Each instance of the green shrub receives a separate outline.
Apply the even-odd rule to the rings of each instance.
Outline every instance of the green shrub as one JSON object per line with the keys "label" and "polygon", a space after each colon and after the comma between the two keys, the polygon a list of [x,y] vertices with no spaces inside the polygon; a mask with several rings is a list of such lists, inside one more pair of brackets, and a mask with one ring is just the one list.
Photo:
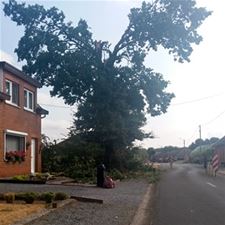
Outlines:
{"label": "green shrub", "polygon": [[117,180],[117,179],[121,180],[125,178],[125,177],[119,170],[115,169],[112,170],[112,172],[111,170],[109,175],[112,177],[113,180]]}
{"label": "green shrub", "polygon": [[27,192],[23,193],[25,192],[19,192],[21,193],[16,193],[15,196],[15,200],[22,200],[26,202],[27,204],[31,204],[35,201],[33,200],[37,200],[39,198],[39,194],[37,193],[31,192]]}
{"label": "green shrub", "polygon": [[19,193],[15,193],[15,200],[25,200],[25,194],[27,193],[21,192]]}
{"label": "green shrub", "polygon": [[35,200],[37,199],[37,194],[33,192],[27,192],[26,194],[25,192],[24,199],[27,204],[32,204],[34,201]]}
{"label": "green shrub", "polygon": [[4,200],[4,194],[2,193],[0,193],[0,200]]}
{"label": "green shrub", "polygon": [[9,192],[7,193],[5,193],[4,196],[4,200],[8,203],[13,203],[15,200],[15,193]]}
{"label": "green shrub", "polygon": [[51,177],[50,173],[35,173],[34,180],[49,180],[52,176]]}
{"label": "green shrub", "polygon": [[150,173],[149,180],[150,183],[157,183],[160,179],[160,172],[159,171],[155,171],[155,172]]}
{"label": "green shrub", "polygon": [[59,200],[63,200],[68,199],[68,195],[65,193],[61,192],[57,192],[56,194],[55,192],[54,200],[57,200],[55,201]]}
{"label": "green shrub", "polygon": [[28,180],[29,178],[29,176],[27,175],[17,175],[11,178],[14,180],[23,181],[25,180]]}
{"label": "green shrub", "polygon": [[43,200],[47,203],[52,203],[52,202],[54,198],[54,193],[50,192],[44,192],[46,193],[42,193],[40,196],[40,200]]}

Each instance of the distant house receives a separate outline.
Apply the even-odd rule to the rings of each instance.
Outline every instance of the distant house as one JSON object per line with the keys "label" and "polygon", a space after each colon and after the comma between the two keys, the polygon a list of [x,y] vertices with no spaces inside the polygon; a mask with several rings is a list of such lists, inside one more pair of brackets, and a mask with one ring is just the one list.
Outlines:
{"label": "distant house", "polygon": [[41,118],[42,118],[49,113],[37,104],[37,89],[41,86],[36,80],[28,76],[21,71],[6,62],[0,62],[0,177],[7,177],[22,174],[28,174],[42,171],[41,170]]}
{"label": "distant house", "polygon": [[214,154],[218,154],[219,156],[220,162],[222,166],[225,166],[225,135],[224,137],[220,139],[220,140],[213,144],[213,152]]}

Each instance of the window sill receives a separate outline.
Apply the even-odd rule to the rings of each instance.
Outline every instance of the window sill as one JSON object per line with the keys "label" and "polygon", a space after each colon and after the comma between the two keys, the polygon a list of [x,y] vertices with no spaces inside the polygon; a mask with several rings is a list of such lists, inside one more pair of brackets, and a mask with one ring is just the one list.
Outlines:
{"label": "window sill", "polygon": [[32,110],[28,108],[25,108],[24,106],[24,111],[25,111],[35,114],[34,110]]}
{"label": "window sill", "polygon": [[8,101],[4,101],[7,102],[5,103],[11,106],[15,107],[19,109],[22,108],[20,106]]}

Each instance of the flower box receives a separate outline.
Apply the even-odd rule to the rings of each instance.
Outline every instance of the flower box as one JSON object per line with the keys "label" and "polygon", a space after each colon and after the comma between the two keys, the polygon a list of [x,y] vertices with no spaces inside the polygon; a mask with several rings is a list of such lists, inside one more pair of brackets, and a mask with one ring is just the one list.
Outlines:
{"label": "flower box", "polygon": [[21,162],[25,161],[25,151],[8,151],[7,153],[6,151],[5,159],[7,162],[11,162],[15,163],[17,162],[21,163]]}

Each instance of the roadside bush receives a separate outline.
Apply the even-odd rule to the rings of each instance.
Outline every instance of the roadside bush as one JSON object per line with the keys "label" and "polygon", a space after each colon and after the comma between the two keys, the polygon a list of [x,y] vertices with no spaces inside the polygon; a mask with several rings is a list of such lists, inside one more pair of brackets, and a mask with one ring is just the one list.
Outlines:
{"label": "roadside bush", "polygon": [[52,175],[49,173],[35,173],[34,179],[37,180],[48,180],[52,178]]}
{"label": "roadside bush", "polygon": [[33,192],[27,192],[26,194],[25,192],[24,199],[27,204],[32,204],[34,201],[35,200],[37,199],[37,194]]}
{"label": "roadside bush", "polygon": [[31,204],[35,201],[33,200],[37,200],[39,198],[39,194],[34,192],[22,192],[20,193],[15,193],[15,200],[20,200],[24,201],[28,204]]}
{"label": "roadside bush", "polygon": [[44,192],[46,193],[42,193],[40,196],[40,200],[42,200],[46,202],[47,203],[52,203],[52,202],[54,198],[54,193],[50,192]]}
{"label": "roadside bush", "polygon": [[0,193],[0,200],[4,200],[4,194],[2,193]]}
{"label": "roadside bush", "polygon": [[15,200],[24,200],[25,202],[25,194],[27,193],[21,192],[19,193],[15,193]]}
{"label": "roadside bush", "polygon": [[121,180],[125,178],[125,177],[119,170],[115,169],[111,170],[109,176],[110,174],[110,178],[111,176],[113,180]]}
{"label": "roadside bush", "polygon": [[155,170],[157,171],[150,173],[149,180],[150,183],[157,183],[160,179],[160,171]]}
{"label": "roadside bush", "polygon": [[14,180],[21,181],[29,180],[29,176],[27,175],[17,175],[11,178]]}
{"label": "roadside bush", "polygon": [[74,136],[58,144],[50,144],[45,146],[43,150],[42,159],[42,165],[43,171],[48,172],[56,174],[61,173],[66,176],[73,178],[77,182],[87,183],[85,182],[91,183],[95,182],[96,178],[96,169],[97,165],[103,161],[103,154],[104,154],[103,150],[99,145],[92,143],[87,142],[83,140],[78,136]]}
{"label": "roadside bush", "polygon": [[35,173],[37,174],[25,175],[17,175],[13,177],[12,176],[12,180],[19,181],[23,181],[32,180],[36,181],[43,180],[45,181],[49,179],[52,176],[48,173]]}
{"label": "roadside bush", "polygon": [[67,194],[62,192],[58,192],[56,193],[55,194],[54,199],[55,201],[60,200],[64,200],[69,198]]}
{"label": "roadside bush", "polygon": [[7,193],[5,193],[4,196],[4,200],[8,203],[13,203],[15,200],[15,193],[9,192]]}

